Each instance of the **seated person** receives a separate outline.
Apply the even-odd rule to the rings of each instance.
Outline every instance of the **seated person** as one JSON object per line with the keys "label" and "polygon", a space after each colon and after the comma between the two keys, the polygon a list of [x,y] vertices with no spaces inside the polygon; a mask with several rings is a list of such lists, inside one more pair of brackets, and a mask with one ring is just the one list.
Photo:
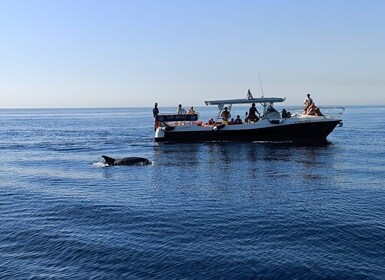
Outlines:
{"label": "seated person", "polygon": [[212,119],[214,118],[210,118],[208,122],[208,125],[214,125],[215,123],[216,122]]}
{"label": "seated person", "polygon": [[315,112],[316,116],[324,116],[321,112],[319,108],[317,107],[316,106]]}
{"label": "seated person", "polygon": [[251,100],[249,99],[253,99],[253,96],[249,88],[246,96],[246,99]]}
{"label": "seated person", "polygon": [[305,115],[315,115],[315,106],[313,102],[312,104],[311,104],[307,107],[305,111]]}
{"label": "seated person", "polygon": [[282,109],[282,118],[290,118],[291,117],[291,113],[287,111],[285,110],[287,109]]}
{"label": "seated person", "polygon": [[259,117],[255,114],[258,114],[260,117],[260,114],[257,109],[255,103],[252,103],[252,105],[249,110],[248,119],[251,122],[255,122],[259,120]]}
{"label": "seated person", "polygon": [[277,119],[281,118],[281,114],[274,108],[272,104],[268,105],[265,112],[263,116],[263,119]]}
{"label": "seated person", "polygon": [[195,110],[194,110],[193,106],[191,106],[188,112],[188,114],[195,114]]}
{"label": "seated person", "polygon": [[323,116],[323,114],[321,113],[319,108],[313,103],[309,105],[308,109],[307,109],[305,114],[308,115]]}
{"label": "seated person", "polygon": [[267,107],[266,112],[266,114],[271,113],[279,112],[271,105],[273,104],[271,104]]}
{"label": "seated person", "polygon": [[242,124],[242,118],[241,120],[240,115],[237,115],[237,117],[234,121],[234,124]]}

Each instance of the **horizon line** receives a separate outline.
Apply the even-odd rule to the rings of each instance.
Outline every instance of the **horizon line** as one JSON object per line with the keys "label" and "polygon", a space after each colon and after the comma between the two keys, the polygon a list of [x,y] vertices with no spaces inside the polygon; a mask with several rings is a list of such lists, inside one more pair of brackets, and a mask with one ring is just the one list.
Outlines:
{"label": "horizon line", "polygon": [[[151,108],[154,106],[115,106],[85,107],[79,107],[73,106],[75,107],[0,107],[0,110],[32,110],[53,109],[117,109],[138,108]],[[385,105],[385,104],[364,104],[356,105],[358,104],[345,105],[336,104],[332,105],[319,105],[319,107],[384,107]],[[212,106],[202,105],[200,106],[195,106],[193,107],[213,108],[217,106]],[[159,108],[170,108],[177,107],[177,105],[174,105],[170,106],[159,106]],[[285,107],[303,107],[303,105],[289,105]],[[281,106],[276,106],[279,107],[283,107]]]}

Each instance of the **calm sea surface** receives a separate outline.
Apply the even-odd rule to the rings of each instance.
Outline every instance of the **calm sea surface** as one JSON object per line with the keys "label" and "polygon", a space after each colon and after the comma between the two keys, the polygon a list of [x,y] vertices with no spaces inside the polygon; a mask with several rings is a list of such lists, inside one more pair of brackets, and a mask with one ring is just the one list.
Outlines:
{"label": "calm sea surface", "polygon": [[[343,117],[345,126],[336,128],[329,138],[330,144],[322,147],[303,147],[275,144],[239,143],[157,144],[153,142],[153,120],[150,108],[104,109],[60,109],[0,110],[0,279],[286,279],[385,279],[385,107],[348,107]],[[154,164],[147,166],[126,166],[102,167],[101,154],[113,157],[140,156],[148,158]],[[215,112],[200,108],[202,118],[207,119]]]}

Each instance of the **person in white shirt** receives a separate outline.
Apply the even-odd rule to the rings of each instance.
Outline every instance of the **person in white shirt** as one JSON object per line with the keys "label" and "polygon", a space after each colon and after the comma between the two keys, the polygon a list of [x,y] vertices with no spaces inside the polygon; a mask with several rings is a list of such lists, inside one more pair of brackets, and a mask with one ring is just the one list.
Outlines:
{"label": "person in white shirt", "polygon": [[307,94],[307,97],[304,101],[305,109],[304,107],[304,112],[308,112],[307,111],[312,104],[313,104],[313,100],[310,96],[310,94]]}
{"label": "person in white shirt", "polygon": [[178,105],[177,114],[179,115],[183,115],[187,113],[186,111],[182,106],[182,104],[180,104]]}

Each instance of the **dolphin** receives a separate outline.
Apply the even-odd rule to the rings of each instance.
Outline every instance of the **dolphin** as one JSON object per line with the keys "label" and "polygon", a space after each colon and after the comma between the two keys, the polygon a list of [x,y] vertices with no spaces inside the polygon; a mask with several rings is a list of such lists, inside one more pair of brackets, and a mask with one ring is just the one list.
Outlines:
{"label": "dolphin", "polygon": [[135,165],[139,164],[144,165],[148,165],[152,163],[148,160],[148,159],[140,157],[127,157],[119,159],[115,159],[104,155],[102,155],[102,157],[105,161],[105,162],[108,166],[117,165]]}

